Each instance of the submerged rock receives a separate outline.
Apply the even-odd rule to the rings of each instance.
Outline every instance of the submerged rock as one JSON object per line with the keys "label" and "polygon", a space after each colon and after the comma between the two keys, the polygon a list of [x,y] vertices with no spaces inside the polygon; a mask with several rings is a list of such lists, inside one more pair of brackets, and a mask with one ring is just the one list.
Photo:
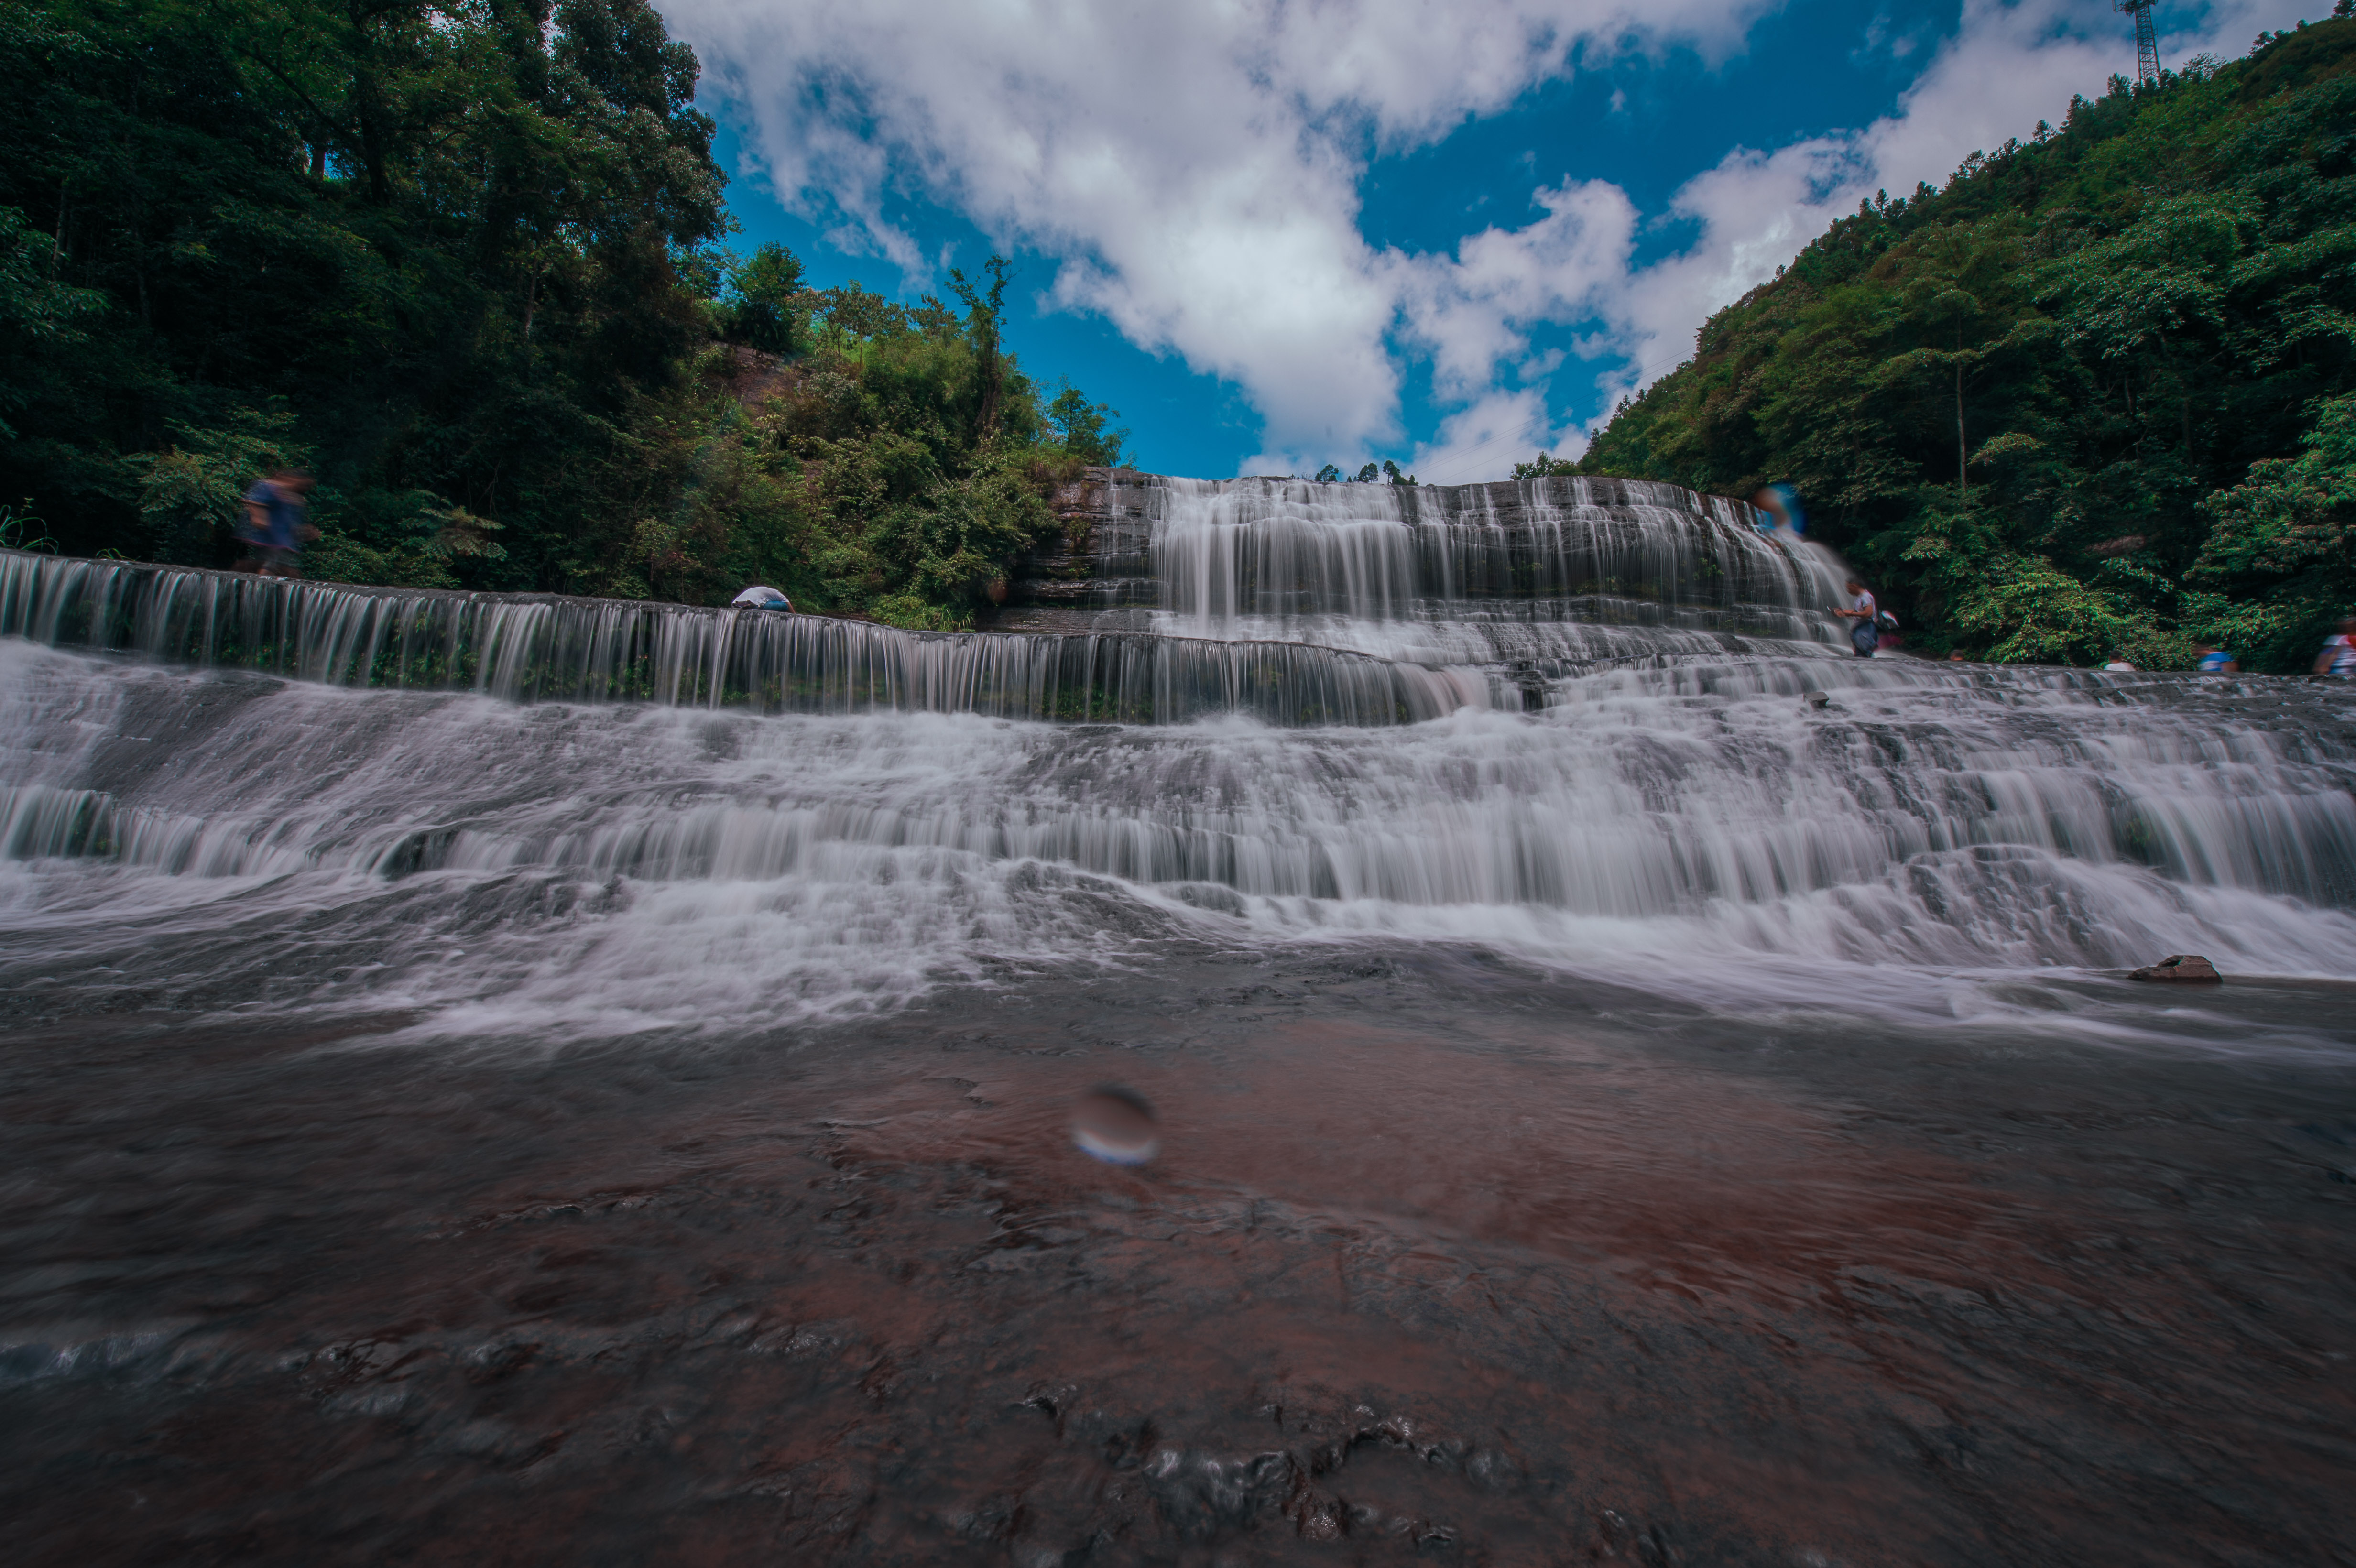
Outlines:
{"label": "submerged rock", "polygon": [[2139,968],[2131,972],[2128,978],[2140,981],[2221,983],[2222,977],[2208,959],[2199,955],[2171,955],[2155,965]]}

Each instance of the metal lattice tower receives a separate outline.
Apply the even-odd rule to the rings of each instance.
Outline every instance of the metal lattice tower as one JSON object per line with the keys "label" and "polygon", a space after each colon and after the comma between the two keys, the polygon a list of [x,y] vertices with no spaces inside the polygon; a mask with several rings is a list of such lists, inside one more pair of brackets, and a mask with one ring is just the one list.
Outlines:
{"label": "metal lattice tower", "polygon": [[2155,0],[2112,0],[2115,11],[2134,14],[2136,23],[2139,81],[2146,83],[2157,83],[2160,68],[2154,17]]}

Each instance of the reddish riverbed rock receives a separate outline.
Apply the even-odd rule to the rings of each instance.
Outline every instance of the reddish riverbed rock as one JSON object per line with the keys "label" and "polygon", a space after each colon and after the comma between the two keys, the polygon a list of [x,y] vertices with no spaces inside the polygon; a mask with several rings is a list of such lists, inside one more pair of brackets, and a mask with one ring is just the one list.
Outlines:
{"label": "reddish riverbed rock", "polygon": [[2130,973],[2129,978],[2141,981],[2209,983],[2222,983],[2222,977],[2208,959],[2199,955],[2171,955],[2156,965],[2137,969]]}

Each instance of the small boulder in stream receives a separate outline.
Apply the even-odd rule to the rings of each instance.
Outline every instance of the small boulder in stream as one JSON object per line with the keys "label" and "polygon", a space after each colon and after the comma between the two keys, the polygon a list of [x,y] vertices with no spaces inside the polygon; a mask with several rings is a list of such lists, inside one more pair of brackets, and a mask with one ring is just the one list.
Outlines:
{"label": "small boulder in stream", "polygon": [[2222,977],[2208,959],[2198,955],[2171,955],[2155,965],[2136,969],[2129,974],[2128,978],[2142,981],[2203,983],[2213,984],[2222,982]]}

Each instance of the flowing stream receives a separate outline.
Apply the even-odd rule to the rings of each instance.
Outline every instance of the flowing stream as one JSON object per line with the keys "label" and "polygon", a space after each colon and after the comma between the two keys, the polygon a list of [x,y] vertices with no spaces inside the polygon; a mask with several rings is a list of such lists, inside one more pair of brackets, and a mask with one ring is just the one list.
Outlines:
{"label": "flowing stream", "polygon": [[[121,1460],[186,1521],[187,1556],[316,1561],[321,1541],[523,1561],[465,1499],[567,1455],[545,1508],[557,1540],[610,1497],[715,1497],[712,1541],[786,1542],[794,1561],[1161,1561],[1244,1541],[1550,1563],[1555,1543],[1640,1561],[2081,1561],[2103,1530],[2147,1530],[2125,1561],[2310,1561],[2347,1546],[2312,1503],[2355,1445],[2344,1403],[2280,1369],[2334,1365],[2322,1264],[2355,1163],[2356,689],[2332,683],[1853,658],[1826,551],[1758,533],[1736,503],[1614,480],[1413,488],[1115,476],[1084,549],[1085,596],[1050,631],[920,635],[845,620],[560,598],[388,590],[0,552],[0,987],[16,1136],[0,1398],[15,1398],[14,1507],[79,1499],[41,1541],[57,1562],[175,1554],[49,1459],[66,1452],[180,1454],[279,1429],[318,1431],[213,1492]],[[1077,1072],[1143,1085],[1173,1119],[1158,1176],[1072,1170],[1055,1117]],[[428,1511],[385,1513],[285,1486],[316,1446]],[[2168,1327],[2112,1370],[2107,1291],[2134,1275]],[[2113,1213],[2070,1173],[2097,1157],[2192,1201]],[[2282,1424],[2223,1458],[2201,1445],[2279,1372]],[[2232,978],[2218,990],[2136,986],[2121,970],[2201,953]],[[637,1512],[603,1525],[618,1560],[747,1560],[633,1535]],[[712,1356],[686,1388],[657,1356],[604,1392],[621,1345]],[[2195,1342],[2230,1363],[2216,1395],[2170,1381]],[[2212,1132],[2263,1093],[2270,1155]],[[2233,1326],[2270,1290],[2281,1343]],[[1237,1262],[1164,1264],[1175,1235]],[[1856,1431],[1914,1435],[1838,1460]],[[213,1419],[154,1437],[167,1403]],[[2227,1253],[2272,1285],[2217,1283]],[[1740,1442],[1768,1408],[1813,1413]],[[1651,1404],[1640,1362],[1684,1391]]]}
{"label": "flowing stream", "polygon": [[1660,486],[1619,485],[1607,502],[1560,480],[1451,490],[1249,481],[1132,485],[1099,543],[1115,629],[1056,635],[916,635],[855,622],[606,602],[386,591],[15,554],[0,566],[0,816],[8,982],[64,991],[123,986],[183,1006],[246,992],[297,1008],[410,1009],[425,1028],[732,1028],[875,1008],[1016,966],[1117,962],[1171,932],[1217,943],[1369,935],[1495,944],[1546,964],[1655,982],[1679,997],[1805,1008],[1816,1002],[1968,1019],[2022,972],[2119,968],[2191,950],[2234,972],[2356,977],[2356,761],[2346,692],[2283,680],[2109,676],[1847,657],[1824,553],[1761,537],[1723,504]]}

